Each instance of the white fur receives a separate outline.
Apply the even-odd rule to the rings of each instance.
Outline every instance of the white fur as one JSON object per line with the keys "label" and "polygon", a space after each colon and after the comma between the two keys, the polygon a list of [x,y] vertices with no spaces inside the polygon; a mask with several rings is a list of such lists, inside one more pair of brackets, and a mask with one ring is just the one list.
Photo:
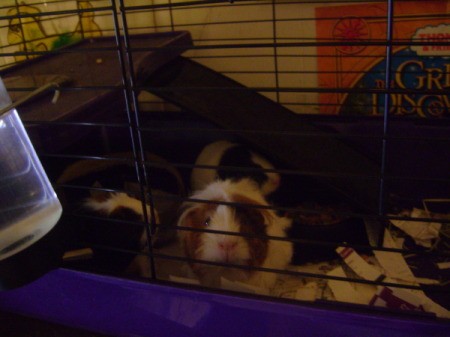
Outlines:
{"label": "white fur", "polygon": [[[221,159],[225,151],[233,147],[239,145],[225,140],[220,140],[207,145],[201,152],[197,158],[195,165],[199,165],[218,166]],[[212,168],[194,168],[191,177],[191,188],[195,191],[201,190],[218,178],[216,169]],[[261,186],[261,191],[265,196],[274,191],[279,187],[280,181],[280,174],[273,172],[265,172],[269,180]],[[261,156],[251,151],[251,160],[265,169],[274,169],[273,165]]]}
{"label": "white fur", "polygon": [[[218,141],[207,145],[203,149],[199,155],[196,160],[195,165],[204,165],[217,166],[219,163],[221,158],[226,150],[235,145],[227,141]],[[193,168],[191,176],[191,186],[192,190],[197,191],[204,189],[208,184],[216,180],[217,176],[216,169],[214,168]]]}
{"label": "white fur", "polygon": [[[125,193],[111,193],[109,197],[105,200],[100,201],[93,198],[87,199],[85,203],[85,207],[89,208],[95,211],[104,213],[109,215],[118,207],[124,207],[128,208],[132,210],[143,217],[143,211],[142,202],[135,198],[130,197]],[[149,205],[146,205],[147,214],[150,219],[151,214]],[[159,217],[155,209],[154,211],[156,223],[159,223]]]}
{"label": "white fur", "polygon": [[[257,205],[268,206],[267,202],[255,183],[247,178],[236,182],[228,180],[222,181],[216,181],[206,186],[206,188],[193,194],[192,199],[232,202],[231,195],[238,194],[250,199]],[[228,261],[233,264],[241,264],[250,257],[248,243],[243,237],[223,234],[203,233],[202,238],[203,247],[194,258],[201,260],[224,262],[223,255],[218,247],[218,243],[224,241],[236,242],[237,248]],[[242,270],[210,266],[206,266],[201,269],[209,274],[211,279],[215,279],[223,273],[224,278],[248,283],[260,287],[271,288],[276,280],[276,273],[257,271],[249,274]],[[291,260],[293,252],[292,243],[287,241],[269,240],[266,258],[260,267],[275,269],[285,269]],[[210,216],[210,225],[208,229],[235,233],[239,233],[240,229],[234,218],[233,209],[225,205],[219,205]],[[265,215],[266,235],[282,238],[286,237],[286,230],[291,226],[291,219],[277,216],[273,210],[267,209]],[[182,226],[187,215],[194,210],[205,206],[200,203],[189,202],[184,205],[188,206],[179,219],[178,226]],[[184,242],[188,231],[179,231],[179,238]]]}
{"label": "white fur", "polygon": [[[235,263],[242,263],[249,258],[248,245],[246,241],[242,237],[238,236],[222,234],[203,233],[204,247],[201,258],[210,261],[223,262],[227,262],[219,249],[216,249],[220,243],[235,243],[237,246],[233,253],[229,258],[228,262]],[[235,233],[239,233],[240,229],[238,224],[233,219],[234,215],[231,209],[223,204],[217,207],[216,212],[212,214],[211,220],[211,224],[207,229]]]}

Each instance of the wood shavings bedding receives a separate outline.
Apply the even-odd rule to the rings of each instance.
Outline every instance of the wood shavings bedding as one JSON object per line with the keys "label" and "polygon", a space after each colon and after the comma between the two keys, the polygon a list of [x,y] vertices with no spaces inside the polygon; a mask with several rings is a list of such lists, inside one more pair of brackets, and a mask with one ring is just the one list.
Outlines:
{"label": "wood shavings bedding", "polygon": [[[345,277],[351,279],[367,279],[366,274],[354,270],[354,266],[348,265],[336,252],[336,259],[317,263],[309,263],[301,265],[290,265],[287,270],[307,274],[305,277],[286,274],[279,274],[275,285],[272,289],[263,289],[224,279],[221,280],[221,288],[228,290],[253,294],[268,295],[273,297],[303,301],[334,301],[364,305],[380,306],[395,309],[426,311],[446,318],[450,317],[449,311],[430,298],[422,291],[407,291],[397,288],[370,285],[357,282],[335,281],[320,277],[325,275],[332,276]],[[376,280],[380,277],[386,282],[409,284],[435,284],[442,281],[428,278],[426,274],[421,278],[414,274],[407,259],[405,260],[402,254],[386,252],[377,253],[372,256],[358,254],[350,248],[353,253],[359,257],[358,261],[371,270],[369,280]],[[163,259],[156,259],[156,266],[159,278],[186,284],[199,284],[186,262],[180,261],[170,261]],[[183,253],[178,245],[174,244],[159,251],[164,254],[183,257]],[[385,247],[397,247],[398,238],[386,232]],[[308,276],[311,274],[317,275],[317,277]]]}

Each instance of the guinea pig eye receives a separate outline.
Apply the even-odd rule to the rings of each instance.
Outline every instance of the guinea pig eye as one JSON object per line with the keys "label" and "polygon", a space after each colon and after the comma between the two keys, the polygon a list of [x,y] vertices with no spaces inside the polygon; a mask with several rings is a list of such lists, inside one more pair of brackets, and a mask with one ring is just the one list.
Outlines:
{"label": "guinea pig eye", "polygon": [[210,220],[211,220],[209,216],[204,222],[204,226],[207,227],[210,225]]}

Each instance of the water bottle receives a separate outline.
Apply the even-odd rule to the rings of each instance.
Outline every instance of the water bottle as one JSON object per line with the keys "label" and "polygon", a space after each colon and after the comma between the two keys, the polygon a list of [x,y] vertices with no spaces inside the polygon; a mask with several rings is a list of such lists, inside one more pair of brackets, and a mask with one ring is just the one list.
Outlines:
{"label": "water bottle", "polygon": [[[0,262],[32,245],[48,233],[58,221],[62,213],[62,207],[52,186],[39,160],[27,134],[16,110],[13,108],[0,115]],[[0,109],[4,109],[12,103],[3,83],[0,78]]]}

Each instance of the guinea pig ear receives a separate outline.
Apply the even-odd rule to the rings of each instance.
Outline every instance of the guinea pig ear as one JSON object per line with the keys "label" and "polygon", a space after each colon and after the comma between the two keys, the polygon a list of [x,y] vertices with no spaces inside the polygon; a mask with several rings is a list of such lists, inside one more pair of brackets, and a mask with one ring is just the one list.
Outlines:
{"label": "guinea pig ear", "polygon": [[178,226],[181,227],[198,227],[196,226],[201,220],[202,216],[205,212],[202,205],[199,205],[196,204],[192,205],[184,206],[181,214],[178,220]]}
{"label": "guinea pig ear", "polygon": [[180,214],[178,218],[177,226],[180,227],[192,227],[193,220],[192,222],[192,220],[194,215],[197,210],[195,206],[189,205],[183,205],[180,210],[179,212]]}
{"label": "guinea pig ear", "polygon": [[211,212],[217,206],[205,203],[196,203],[194,204],[189,204],[183,207],[182,208],[182,212],[179,218],[178,223],[178,227],[183,227],[202,228],[207,217],[207,214]]}
{"label": "guinea pig ear", "polygon": [[[90,194],[91,198],[98,202],[103,202],[107,200],[108,200],[111,195],[111,192],[104,191],[95,189],[91,190],[90,189]],[[91,186],[94,188],[102,188],[102,186],[99,181],[95,181],[95,183]]]}

